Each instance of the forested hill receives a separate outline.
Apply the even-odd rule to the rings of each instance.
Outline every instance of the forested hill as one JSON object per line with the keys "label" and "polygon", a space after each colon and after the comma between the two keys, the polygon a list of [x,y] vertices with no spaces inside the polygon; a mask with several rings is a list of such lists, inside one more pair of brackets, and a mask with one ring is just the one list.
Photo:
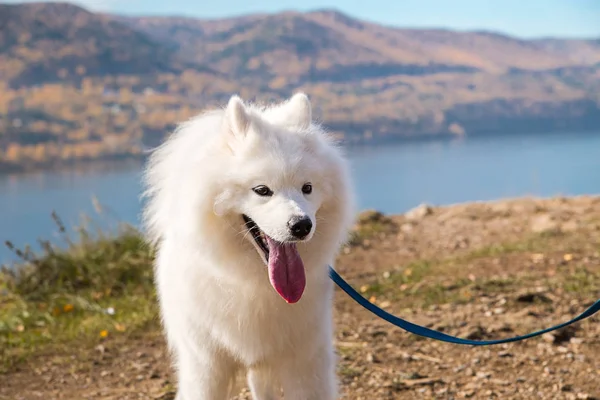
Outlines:
{"label": "forested hill", "polygon": [[318,118],[348,142],[384,140],[427,135],[490,134],[502,132],[600,129],[600,39],[579,40],[555,38],[526,40],[491,32],[462,32],[440,29],[400,29],[358,20],[333,10],[256,15],[217,20],[165,17],[130,17],[93,13],[68,3],[31,3],[14,5],[0,4],[0,166],[4,168],[67,162],[75,160],[134,156],[146,146],[154,146],[176,122],[186,119],[204,107],[224,104],[232,93],[264,101],[283,98],[300,89],[311,95]]}

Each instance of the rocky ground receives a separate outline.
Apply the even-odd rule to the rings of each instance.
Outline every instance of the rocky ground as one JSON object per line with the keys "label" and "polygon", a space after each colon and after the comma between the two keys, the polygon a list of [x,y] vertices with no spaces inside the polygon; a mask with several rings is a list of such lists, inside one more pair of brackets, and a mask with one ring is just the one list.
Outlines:
{"label": "rocky ground", "polygon": [[[528,199],[439,207],[421,206],[402,216],[386,216],[369,211],[362,215],[351,244],[344,248],[336,267],[340,274],[372,301],[394,314],[451,334],[476,339],[500,338],[528,332],[557,324],[578,314],[600,297],[600,197]],[[335,303],[336,345],[340,357],[339,370],[343,399],[366,399],[600,399],[600,317],[593,317],[567,329],[515,344],[476,348],[442,343],[408,334],[376,318],[337,290]],[[99,339],[92,343],[52,346],[26,359],[0,377],[0,399],[14,399],[174,399],[174,383],[164,343],[155,323],[145,329]],[[250,399],[242,380],[237,400]]]}

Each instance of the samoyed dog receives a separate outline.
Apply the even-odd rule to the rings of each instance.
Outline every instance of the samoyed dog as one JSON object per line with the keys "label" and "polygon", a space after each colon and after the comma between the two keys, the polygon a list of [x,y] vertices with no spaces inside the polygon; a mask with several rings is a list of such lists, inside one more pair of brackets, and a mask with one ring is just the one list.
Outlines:
{"label": "samoyed dog", "polygon": [[149,238],[156,246],[155,277],[164,331],[176,366],[178,385],[177,400],[220,400],[229,398],[237,373],[245,373],[253,398],[259,400],[280,398],[281,389],[286,400],[334,400],[338,394],[332,320],[333,285],[327,270],[346,238],[354,217],[354,200],[347,163],[336,144],[312,118],[311,103],[305,94],[297,93],[285,102],[264,106],[247,103],[233,95],[225,108],[205,112],[180,126],[149,158],[144,180],[147,200],[144,209],[144,221]]}

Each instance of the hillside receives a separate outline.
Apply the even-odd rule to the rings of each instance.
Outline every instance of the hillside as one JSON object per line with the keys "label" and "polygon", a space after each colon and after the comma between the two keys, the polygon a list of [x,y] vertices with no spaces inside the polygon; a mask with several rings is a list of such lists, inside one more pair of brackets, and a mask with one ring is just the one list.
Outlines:
{"label": "hillside", "polygon": [[177,60],[173,50],[160,43],[153,41],[147,36],[113,20],[108,17],[94,14],[83,9],[66,3],[49,4],[45,3],[33,4],[13,5],[0,4],[0,70],[0,76],[13,87],[28,86],[48,82],[67,80],[79,80],[84,76],[95,76],[125,74],[144,74],[162,72],[177,72],[182,70],[182,64]]}
{"label": "hillside", "polygon": [[74,5],[59,3],[0,5],[0,168],[20,168],[31,165],[64,163],[78,160],[139,155],[145,147],[156,145],[174,124],[193,115],[204,107],[222,105],[233,92],[248,98],[266,101],[286,97],[296,90],[304,90],[312,97],[318,118],[348,143],[381,141],[409,137],[485,134],[526,131],[591,130],[600,128],[600,39],[565,40],[558,38],[525,40],[490,32],[459,32],[441,29],[399,29],[358,20],[333,10],[256,15],[216,20],[206,20],[177,17],[129,17],[92,13]]}
{"label": "hillside", "polygon": [[[442,29],[434,30],[395,29],[353,19],[337,11],[325,10],[306,13],[289,12],[272,15],[260,15],[221,20],[205,20],[160,17],[120,18],[120,21],[160,41],[178,47],[182,53],[199,62],[209,62],[212,66],[239,78],[242,74],[274,77],[283,76],[300,80],[331,80],[335,77],[340,81],[397,75],[424,75],[445,72],[490,72],[503,73],[513,69],[540,71],[564,67],[600,63],[600,43],[592,40],[547,40],[529,41],[489,32],[456,32]],[[295,65],[289,69],[290,60]]]}

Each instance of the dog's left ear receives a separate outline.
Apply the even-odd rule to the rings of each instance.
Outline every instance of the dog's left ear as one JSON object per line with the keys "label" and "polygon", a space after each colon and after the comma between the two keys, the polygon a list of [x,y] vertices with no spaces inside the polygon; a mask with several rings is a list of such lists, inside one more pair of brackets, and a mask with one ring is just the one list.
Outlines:
{"label": "dog's left ear", "polygon": [[241,98],[234,94],[230,99],[225,109],[224,128],[225,132],[224,139],[231,152],[235,153],[246,139],[251,123],[251,116]]}
{"label": "dog's left ear", "polygon": [[273,114],[272,121],[274,123],[294,128],[303,130],[308,128],[312,121],[312,110],[310,101],[307,95],[301,92],[295,94],[286,102],[278,106]]}
{"label": "dog's left ear", "polygon": [[241,139],[245,136],[250,124],[250,117],[243,102],[239,96],[233,95],[229,101],[225,111],[228,124],[229,124],[229,128],[236,138]]}

